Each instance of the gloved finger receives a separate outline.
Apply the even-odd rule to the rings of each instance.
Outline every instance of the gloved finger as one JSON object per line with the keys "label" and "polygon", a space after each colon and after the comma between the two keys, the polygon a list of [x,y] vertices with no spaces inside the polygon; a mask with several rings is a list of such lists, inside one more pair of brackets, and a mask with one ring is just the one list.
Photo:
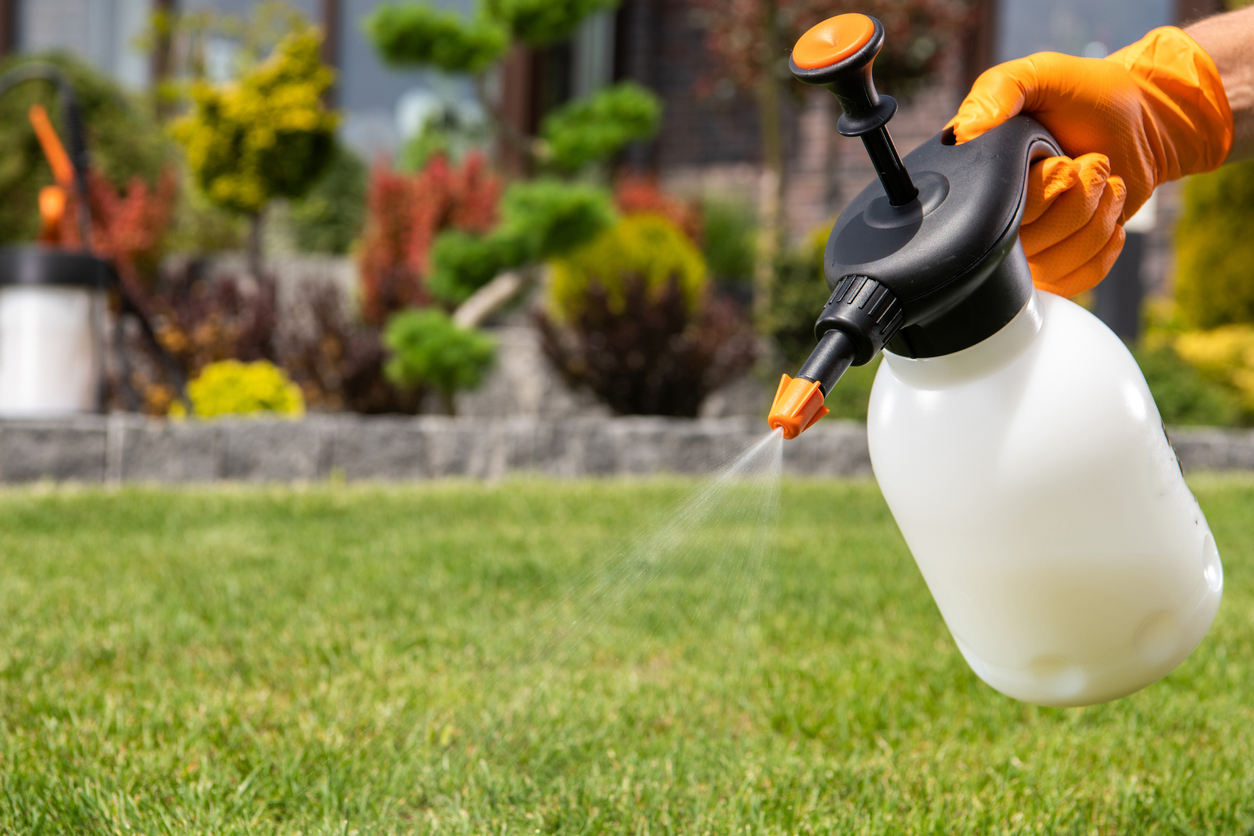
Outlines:
{"label": "gloved finger", "polygon": [[1050,282],[1055,281],[1077,270],[1098,254],[1109,241],[1119,226],[1120,215],[1126,195],[1126,189],[1121,178],[1111,176],[1106,182],[1095,210],[1086,224],[1065,239],[1042,251],[1028,257],[1034,278]]}
{"label": "gloved finger", "polygon": [[1039,181],[1030,168],[1027,191],[1027,204],[1020,234],[1025,253],[1030,257],[1068,238],[1088,224],[1096,211],[1110,175],[1109,160],[1102,154],[1087,154],[1074,159],[1063,157],[1050,158],[1041,164]]}
{"label": "gloved finger", "polygon": [[945,127],[953,129],[958,143],[969,141],[996,127],[1024,110],[1029,94],[1036,89],[1036,74],[1034,65],[1026,58],[1004,63],[991,68],[980,75],[961,104],[957,113]]}
{"label": "gloved finger", "polygon": [[1074,271],[1056,279],[1043,281],[1036,278],[1037,274],[1033,267],[1034,284],[1040,289],[1070,298],[1093,288],[1103,280],[1113,266],[1124,246],[1126,235],[1122,226],[1116,226],[1113,234],[1104,246],[1091,258]]}
{"label": "gloved finger", "polygon": [[1033,163],[1029,169],[1026,188],[1026,204],[1021,226],[1025,226],[1034,222],[1046,211],[1057,197],[1075,185],[1078,172],[1073,160],[1067,157],[1052,157]]}

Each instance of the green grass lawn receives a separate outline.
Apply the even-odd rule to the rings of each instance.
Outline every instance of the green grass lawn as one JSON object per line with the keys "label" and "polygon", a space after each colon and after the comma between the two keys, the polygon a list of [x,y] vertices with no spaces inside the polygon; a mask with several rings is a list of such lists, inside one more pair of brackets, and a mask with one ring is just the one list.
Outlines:
{"label": "green grass lawn", "polygon": [[[1227,588],[1218,620],[1204,644],[1169,678],[1127,699],[1088,709],[1044,709],[1013,702],[980,683],[962,662],[873,482],[784,482],[770,549],[755,551],[757,501],[743,496],[720,497],[704,518],[669,516],[698,483],[680,481],[462,484],[391,488],[324,486],[306,489],[36,490],[0,492],[0,833],[507,833],[1249,833],[1254,813],[1254,481],[1212,478],[1194,481],[1225,561]],[[647,535],[668,521],[685,541],[681,549]]]}

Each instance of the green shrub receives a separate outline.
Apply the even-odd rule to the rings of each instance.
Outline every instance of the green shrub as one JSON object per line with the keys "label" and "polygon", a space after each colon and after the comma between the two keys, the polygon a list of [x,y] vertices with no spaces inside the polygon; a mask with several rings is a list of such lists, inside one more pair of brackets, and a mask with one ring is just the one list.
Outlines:
{"label": "green shrub", "polygon": [[810,355],[816,345],[814,326],[831,292],[824,279],[823,259],[829,227],[821,227],[811,233],[801,248],[781,253],[775,263],[775,278],[769,307],[760,324],[762,331],[773,340],[783,356],[790,374]]}
{"label": "green shrub", "polygon": [[[205,418],[227,416],[255,415],[265,413],[296,417],[304,414],[304,403],[300,388],[293,383],[281,369],[267,361],[243,363],[233,359],[209,364],[186,387],[194,416]],[[178,414],[178,409],[172,409],[170,414]]]}
{"label": "green shrub", "polygon": [[751,284],[756,256],[757,218],[754,210],[749,204],[718,200],[711,200],[702,203],[702,238],[704,255],[711,275],[721,282],[728,284],[746,285]]}
{"label": "green shrub", "polygon": [[[134,175],[154,186],[173,151],[147,108],[106,76],[77,59],[62,53],[23,56],[0,64],[0,73],[36,61],[50,63],[66,74],[82,107],[92,165],[114,185],[123,188]],[[43,82],[25,82],[0,98],[0,215],[0,243],[32,240],[39,230],[38,192],[54,180],[28,119],[27,112],[33,102],[43,102],[64,143],[69,144],[61,122],[61,106],[52,86]]]}
{"label": "green shrub", "polygon": [[350,150],[337,144],[327,170],[304,197],[293,202],[290,209],[290,222],[295,243],[302,251],[340,254],[347,253],[360,234],[365,220],[365,204],[368,173],[365,163]]}
{"label": "green shrub", "polygon": [[570,171],[577,171],[590,163],[612,156],[630,142],[649,138],[657,131],[661,116],[661,104],[656,95],[635,83],[625,82],[601,90],[592,95],[569,103],[547,115],[542,123],[540,135],[548,144],[553,163],[560,168]]}
{"label": "green shrub", "polygon": [[1201,425],[1230,426],[1240,423],[1244,412],[1241,402],[1229,388],[1209,379],[1178,355],[1177,351],[1168,345],[1154,348],[1144,347],[1134,349],[1133,353],[1153,395],[1163,421],[1169,425]]}
{"label": "green shrub", "polygon": [[1254,322],[1254,167],[1254,163],[1247,162],[1223,167],[1214,172],[1189,178],[1185,186],[1185,209],[1177,230],[1177,300],[1182,318],[1195,329],[1211,329],[1225,324]]}
{"label": "green shrub", "polygon": [[384,335],[384,343],[393,355],[385,367],[386,376],[396,385],[405,389],[427,384],[438,391],[449,414],[454,414],[454,395],[456,391],[477,387],[494,361],[495,342],[482,333],[457,326],[444,312],[434,309],[411,309],[394,315],[388,322]]}
{"label": "green shrub", "polygon": [[606,305],[611,312],[618,313],[624,309],[626,297],[625,279],[642,278],[646,294],[661,295],[672,280],[676,282],[683,301],[689,310],[697,310],[707,289],[706,265],[700,253],[678,227],[661,215],[639,214],[627,216],[584,247],[554,262],[549,293],[549,308],[556,321],[569,322],[580,315],[593,285],[602,287],[607,295]]}

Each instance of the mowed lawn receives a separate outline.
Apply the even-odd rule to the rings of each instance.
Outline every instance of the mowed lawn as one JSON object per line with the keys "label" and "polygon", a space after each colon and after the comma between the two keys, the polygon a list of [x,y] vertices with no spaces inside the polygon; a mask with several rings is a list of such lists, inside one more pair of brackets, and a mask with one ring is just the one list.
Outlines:
{"label": "mowed lawn", "polygon": [[[0,492],[0,833],[873,833],[1246,834],[1254,818],[1254,481],[1211,477],[1193,480],[1225,560],[1226,596],[1212,633],[1188,661],[1162,682],[1117,703],[1085,709],[1044,709],[1013,702],[980,683],[959,656],[877,490],[872,482],[785,482],[766,553],[753,549],[755,500],[718,501],[706,517],[671,517],[700,482],[510,482],[399,487],[221,488],[116,491],[38,488]],[[681,550],[648,535],[666,524],[689,541]]]}

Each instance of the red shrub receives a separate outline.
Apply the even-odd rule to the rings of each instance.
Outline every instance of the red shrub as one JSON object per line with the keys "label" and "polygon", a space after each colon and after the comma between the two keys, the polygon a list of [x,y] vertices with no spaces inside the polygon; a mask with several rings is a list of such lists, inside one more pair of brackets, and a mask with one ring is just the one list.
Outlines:
{"label": "red shrub", "polygon": [[629,175],[619,179],[615,186],[615,204],[622,214],[651,213],[661,215],[676,225],[697,245],[701,244],[702,221],[699,208],[694,204],[667,194],[660,189],[653,178]]}
{"label": "red shrub", "polygon": [[92,168],[89,172],[88,195],[92,210],[94,247],[101,257],[112,260],[119,272],[134,272],[149,279],[155,275],[164,239],[172,224],[174,204],[177,196],[177,177],[172,169],[165,169],[154,189],[138,177],[131,177],[124,194]]}
{"label": "red shrub", "polygon": [[443,156],[435,156],[423,170],[413,175],[398,174],[379,164],[373,169],[367,200],[368,219],[360,257],[362,316],[367,323],[381,326],[392,312],[408,307],[424,305],[431,301],[423,283],[428,269],[428,253],[437,234],[448,227],[470,232],[486,232],[495,224],[502,183],[488,168],[482,154],[470,154],[459,168],[451,166]]}

